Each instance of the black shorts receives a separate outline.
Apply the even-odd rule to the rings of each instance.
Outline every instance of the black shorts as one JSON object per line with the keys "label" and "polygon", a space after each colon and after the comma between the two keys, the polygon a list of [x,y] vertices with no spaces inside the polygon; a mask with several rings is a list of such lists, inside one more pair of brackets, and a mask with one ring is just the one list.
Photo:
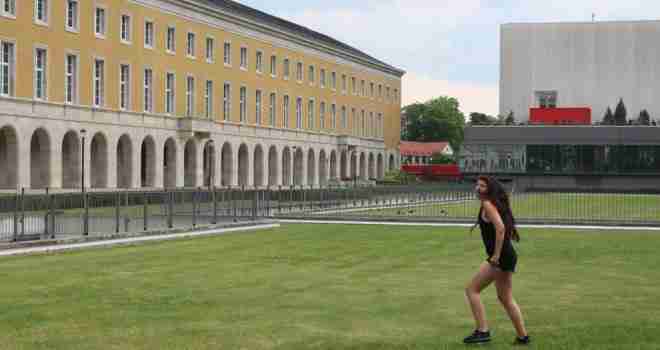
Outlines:
{"label": "black shorts", "polygon": [[[499,268],[503,271],[510,272],[514,273],[517,263],[517,255],[515,254],[507,254],[500,256],[499,263]],[[490,255],[487,260],[488,262],[490,258]]]}

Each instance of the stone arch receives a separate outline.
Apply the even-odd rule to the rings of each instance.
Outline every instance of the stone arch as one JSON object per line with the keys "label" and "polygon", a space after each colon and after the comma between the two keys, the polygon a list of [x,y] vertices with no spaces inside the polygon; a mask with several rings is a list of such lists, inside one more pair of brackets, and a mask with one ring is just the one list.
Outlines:
{"label": "stone arch", "polygon": [[376,175],[375,174],[375,159],[374,154],[370,152],[368,158],[368,178],[370,179],[374,179]]}
{"label": "stone arch", "polygon": [[249,175],[249,153],[248,146],[244,143],[240,145],[238,153],[238,182],[239,186],[250,186],[248,179]]}
{"label": "stone arch", "polygon": [[303,184],[303,156],[304,158],[303,152],[301,148],[296,148],[294,155],[293,178],[293,186],[299,186]]}
{"label": "stone arch", "polygon": [[264,185],[263,176],[264,178],[264,171],[263,167],[264,163],[264,159],[263,150],[261,145],[257,145],[254,150],[253,159],[253,169],[254,167],[253,176],[254,187],[259,187]]}
{"label": "stone arch", "polygon": [[2,127],[0,130],[0,165],[0,189],[16,189],[18,184],[19,156],[18,158],[19,150],[18,139],[16,131],[12,126],[7,125]]}
{"label": "stone arch", "polygon": [[70,130],[64,136],[62,140],[62,188],[71,189],[81,187],[81,144],[79,136],[76,131]]}
{"label": "stone arch", "polygon": [[274,145],[269,148],[268,161],[268,186],[278,186],[277,180],[278,164],[278,158],[277,149]]}
{"label": "stone arch", "polygon": [[48,187],[50,184],[51,140],[50,136],[46,130],[42,128],[38,128],[33,133],[30,142],[30,187],[34,189]]}
{"label": "stone arch", "polygon": [[307,164],[307,184],[310,186],[314,186],[316,178],[316,168],[315,153],[314,151],[311,147],[308,151]]}
{"label": "stone arch", "polygon": [[132,143],[129,135],[125,134],[118,139],[116,153],[117,157],[116,170],[117,188],[132,188],[132,180],[133,156]]}
{"label": "stone arch", "polygon": [[233,162],[233,156],[231,143],[225,142],[222,147],[221,156],[221,167],[222,177],[221,182],[223,186],[231,186],[232,182]]}
{"label": "stone arch", "polygon": [[184,187],[197,187],[197,181],[196,177],[197,173],[197,146],[195,140],[191,138],[185,143],[184,148]]}
{"label": "stone arch", "polygon": [[105,135],[101,132],[97,132],[92,139],[90,149],[90,183],[92,188],[107,188],[108,166],[108,144]]}
{"label": "stone arch", "polygon": [[140,173],[141,187],[155,187],[156,167],[156,148],[154,140],[152,136],[149,135],[144,138],[141,146],[140,161]]}
{"label": "stone arch", "polygon": [[389,164],[388,167],[389,171],[391,171],[395,170],[395,158],[393,154],[390,154],[389,160]]}
{"label": "stone arch", "polygon": [[176,188],[176,180],[177,158],[177,144],[174,138],[170,137],[166,141],[164,145],[163,172],[164,179],[163,183],[166,188]]}
{"label": "stone arch", "polygon": [[336,151],[332,150],[330,154],[329,178],[334,180],[337,179],[337,160]]}
{"label": "stone arch", "polygon": [[384,178],[384,165],[383,160],[384,158],[382,153],[379,153],[377,159],[377,174],[376,174],[378,179],[381,180]]}
{"label": "stone arch", "polygon": [[327,184],[328,172],[328,159],[327,159],[325,150],[321,150],[319,154],[319,170],[318,174],[319,180],[319,185],[324,186]]}
{"label": "stone arch", "polygon": [[215,145],[213,140],[209,140],[204,144],[203,153],[203,186],[210,187],[214,185],[215,173],[216,158]]}
{"label": "stone arch", "polygon": [[362,152],[360,153],[359,164],[359,178],[362,180],[366,180],[367,176],[366,161],[366,157],[364,152]]}
{"label": "stone arch", "polygon": [[282,152],[282,184],[286,186],[292,186],[291,161],[291,153],[290,149],[287,145]]}

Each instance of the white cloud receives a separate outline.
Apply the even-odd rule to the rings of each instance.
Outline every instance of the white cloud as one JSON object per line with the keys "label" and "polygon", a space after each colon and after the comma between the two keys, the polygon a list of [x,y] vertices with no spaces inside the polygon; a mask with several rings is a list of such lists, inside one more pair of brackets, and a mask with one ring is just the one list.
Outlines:
{"label": "white cloud", "polygon": [[480,112],[492,115],[497,115],[498,111],[498,88],[497,84],[477,84],[433,79],[427,76],[409,73],[403,77],[402,86],[402,102],[404,106],[416,102],[424,102],[430,99],[444,95],[457,98],[460,104],[460,110],[467,116],[472,112]]}

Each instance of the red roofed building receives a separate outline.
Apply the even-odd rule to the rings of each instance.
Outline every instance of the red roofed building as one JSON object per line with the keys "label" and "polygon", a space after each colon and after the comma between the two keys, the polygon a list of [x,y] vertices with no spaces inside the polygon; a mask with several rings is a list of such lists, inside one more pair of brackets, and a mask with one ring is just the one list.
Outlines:
{"label": "red roofed building", "polygon": [[423,142],[401,141],[400,146],[401,164],[429,164],[433,154],[439,153],[450,156],[453,155],[453,151],[448,142]]}

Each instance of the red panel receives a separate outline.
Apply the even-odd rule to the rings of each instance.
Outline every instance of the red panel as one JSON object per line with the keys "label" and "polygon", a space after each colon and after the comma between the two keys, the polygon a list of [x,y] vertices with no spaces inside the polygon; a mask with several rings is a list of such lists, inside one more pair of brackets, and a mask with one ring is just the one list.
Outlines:
{"label": "red panel", "polygon": [[554,125],[556,124],[591,125],[591,108],[530,108],[530,115],[529,124],[547,124]]}
{"label": "red panel", "polygon": [[458,165],[454,164],[441,164],[437,165],[402,165],[402,171],[410,174],[419,175],[428,175],[446,177],[457,179],[461,178],[461,173]]}

